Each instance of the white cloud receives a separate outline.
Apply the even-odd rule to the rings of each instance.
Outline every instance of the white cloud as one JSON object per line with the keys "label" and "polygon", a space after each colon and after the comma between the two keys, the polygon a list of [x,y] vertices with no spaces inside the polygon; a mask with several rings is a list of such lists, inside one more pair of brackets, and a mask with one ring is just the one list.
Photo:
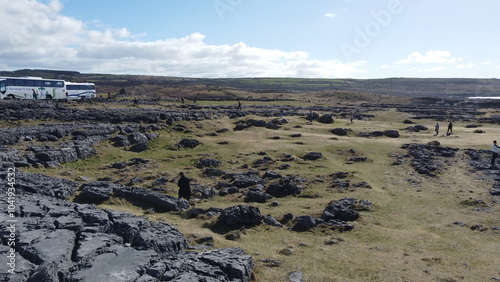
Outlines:
{"label": "white cloud", "polygon": [[475,67],[477,65],[473,63],[469,63],[467,64],[460,64],[455,67],[458,69],[462,69]]}
{"label": "white cloud", "polygon": [[62,7],[59,1],[53,0],[47,5],[34,1],[18,1],[0,0],[0,18],[2,18],[0,25],[2,32],[3,44],[0,45],[0,58],[4,63],[12,68],[17,67],[28,67],[33,64],[41,67],[48,61],[47,68],[71,58],[77,53],[68,45],[81,43],[80,37],[84,31],[82,22],[66,17],[60,14]]}
{"label": "white cloud", "polygon": [[456,58],[452,57],[450,51],[438,50],[430,50],[423,55],[418,52],[414,52],[409,55],[406,59],[400,60],[396,63],[401,64],[408,64],[412,63],[425,64],[431,64],[435,63],[440,64],[451,64],[459,62],[463,60],[462,58]]}
{"label": "white cloud", "polygon": [[117,72],[200,77],[260,77],[265,76],[296,77],[349,77],[362,70],[357,69],[365,63],[363,62],[344,64],[334,61],[326,61],[310,60],[306,52],[287,52],[250,47],[244,43],[238,43],[231,45],[209,45],[204,42],[205,36],[198,33],[186,37],[153,42],[142,42],[116,41],[105,44],[88,44],[82,45],[79,56],[85,58],[99,68],[91,72],[103,72],[107,69]]}
{"label": "white cloud", "polygon": [[323,15],[326,17],[333,18],[334,18],[338,15],[334,13],[327,13]]}
{"label": "white cloud", "polygon": [[380,67],[383,69],[390,69],[399,68],[399,66],[395,65],[389,65],[385,64]]}
{"label": "white cloud", "polygon": [[443,67],[439,67],[440,66],[436,67],[423,69],[420,71],[427,72],[436,72],[445,70],[445,68]]}
{"label": "white cloud", "polygon": [[210,45],[205,42],[206,36],[200,33],[194,33],[181,38],[173,38],[146,42],[138,40],[141,36],[132,34],[125,28],[88,29],[81,21],[61,15],[62,7],[60,0],[52,0],[47,4],[33,0],[0,0],[0,28],[3,32],[2,36],[6,43],[0,45],[0,60],[4,69],[32,68],[49,68],[76,70],[83,72],[142,74],[200,77],[324,77],[352,77],[356,74],[364,72],[363,67],[367,61],[344,63],[336,61],[323,61],[310,59],[308,53],[302,51],[290,52],[266,49],[249,46],[243,42],[221,45]]}
{"label": "white cloud", "polygon": [[445,70],[445,67],[439,66],[435,67],[429,68],[416,68],[416,67],[408,69],[408,71],[422,73],[437,72]]}

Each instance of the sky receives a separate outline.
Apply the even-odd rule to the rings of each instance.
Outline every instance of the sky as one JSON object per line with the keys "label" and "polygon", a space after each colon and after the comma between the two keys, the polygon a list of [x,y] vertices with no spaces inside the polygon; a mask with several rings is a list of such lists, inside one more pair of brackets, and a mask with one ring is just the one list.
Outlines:
{"label": "sky", "polygon": [[131,74],[208,78],[257,77],[347,78],[427,77],[500,78],[500,38],[498,29],[500,25],[500,1],[496,0],[273,0],[77,0],[0,0],[0,35],[0,70],[33,69],[50,69],[78,71],[84,73]]}

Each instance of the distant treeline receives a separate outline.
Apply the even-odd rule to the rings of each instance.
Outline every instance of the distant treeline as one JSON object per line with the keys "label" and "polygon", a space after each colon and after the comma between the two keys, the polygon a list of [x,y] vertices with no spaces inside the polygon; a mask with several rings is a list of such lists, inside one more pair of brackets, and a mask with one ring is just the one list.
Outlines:
{"label": "distant treeline", "polygon": [[16,77],[21,76],[37,76],[47,78],[57,78],[53,76],[79,75],[80,75],[80,72],[74,71],[58,70],[54,70],[32,69],[20,69],[22,70],[8,71],[2,71],[0,72],[0,76],[12,76]]}

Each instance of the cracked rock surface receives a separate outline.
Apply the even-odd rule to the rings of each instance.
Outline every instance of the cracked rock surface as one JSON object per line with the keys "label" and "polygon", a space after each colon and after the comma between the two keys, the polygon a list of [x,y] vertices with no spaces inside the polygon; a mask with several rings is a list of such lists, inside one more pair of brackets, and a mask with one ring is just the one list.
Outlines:
{"label": "cracked rock surface", "polygon": [[[64,199],[74,194],[80,184],[71,181],[30,173],[17,172],[16,177],[15,211],[12,218],[8,212],[0,212],[0,265],[0,281],[249,281],[254,261],[239,248],[218,249],[201,252],[187,252],[188,243],[186,238],[173,226],[167,223],[150,221],[129,213],[98,209],[94,205],[69,202]],[[15,268],[3,267],[8,265],[12,252],[15,257]],[[0,204],[5,207],[9,206],[8,197],[1,197]],[[0,182],[7,183],[7,172],[0,173]],[[8,185],[2,185],[1,191],[5,196]],[[8,240],[15,237],[15,241]]]}

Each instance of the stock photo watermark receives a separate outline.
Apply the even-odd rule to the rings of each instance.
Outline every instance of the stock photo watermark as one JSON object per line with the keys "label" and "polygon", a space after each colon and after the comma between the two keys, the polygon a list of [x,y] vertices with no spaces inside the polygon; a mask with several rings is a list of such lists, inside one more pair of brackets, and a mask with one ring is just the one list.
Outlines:
{"label": "stock photo watermark", "polygon": [[7,169],[6,186],[7,186],[6,193],[6,207],[5,207],[8,217],[7,222],[7,227],[4,231],[8,236],[7,242],[8,250],[6,257],[7,257],[7,272],[10,274],[14,274],[16,269],[16,230],[17,226],[16,211],[17,204],[16,197],[16,191],[15,187],[16,179],[16,169],[13,167]]}
{"label": "stock photo watermark", "polygon": [[344,56],[347,61],[351,61],[352,56],[360,53],[364,48],[368,47],[374,38],[380,35],[383,29],[391,24],[394,16],[399,14],[404,10],[399,0],[390,0],[387,5],[386,8],[379,11],[370,11],[371,20],[366,23],[363,28],[357,27],[354,28],[354,36],[351,43],[344,42],[340,44],[340,47]]}
{"label": "stock photo watermark", "polygon": [[221,21],[224,20],[224,15],[229,12],[233,12],[235,9],[237,7],[243,3],[243,0],[216,0],[212,2],[214,8],[218,16]]}

